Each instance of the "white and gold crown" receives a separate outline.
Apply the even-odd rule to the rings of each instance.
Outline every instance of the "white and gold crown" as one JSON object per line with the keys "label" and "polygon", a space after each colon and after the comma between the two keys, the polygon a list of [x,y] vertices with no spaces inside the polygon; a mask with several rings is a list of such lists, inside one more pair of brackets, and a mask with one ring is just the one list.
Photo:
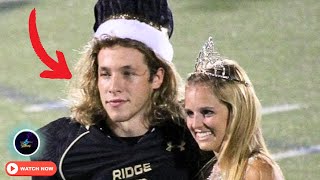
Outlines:
{"label": "white and gold crown", "polygon": [[209,76],[220,78],[227,80],[235,81],[248,85],[246,82],[241,80],[234,77],[235,71],[234,67],[232,67],[224,62],[226,58],[225,58],[220,55],[217,51],[215,51],[214,45],[212,37],[209,37],[207,42],[204,45],[197,58],[195,65],[195,72],[193,73],[203,73]]}

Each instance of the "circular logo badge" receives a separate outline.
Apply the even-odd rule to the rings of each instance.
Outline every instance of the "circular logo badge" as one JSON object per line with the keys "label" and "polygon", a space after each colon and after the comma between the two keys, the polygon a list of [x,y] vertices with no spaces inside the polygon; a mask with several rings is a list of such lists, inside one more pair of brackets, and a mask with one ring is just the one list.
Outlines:
{"label": "circular logo badge", "polygon": [[39,149],[40,145],[40,140],[37,134],[33,131],[28,129],[24,129],[24,130],[19,131],[15,136],[13,143],[15,150],[21,155],[26,156],[30,156],[34,154]]}

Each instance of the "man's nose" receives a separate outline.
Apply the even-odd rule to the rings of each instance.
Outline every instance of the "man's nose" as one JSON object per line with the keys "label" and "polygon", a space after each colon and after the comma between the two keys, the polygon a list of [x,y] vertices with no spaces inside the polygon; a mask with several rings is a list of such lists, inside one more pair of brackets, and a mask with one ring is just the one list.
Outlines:
{"label": "man's nose", "polygon": [[115,74],[111,76],[109,83],[110,83],[109,85],[108,92],[110,93],[114,93],[121,92],[122,85],[123,83],[123,79],[122,81],[121,76]]}

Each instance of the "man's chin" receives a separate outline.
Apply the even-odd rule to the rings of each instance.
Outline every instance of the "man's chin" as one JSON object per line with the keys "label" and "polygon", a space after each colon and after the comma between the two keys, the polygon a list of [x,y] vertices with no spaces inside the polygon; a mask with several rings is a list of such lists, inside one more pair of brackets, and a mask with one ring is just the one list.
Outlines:
{"label": "man's chin", "polygon": [[129,121],[127,118],[112,117],[111,117],[109,117],[111,122],[116,123],[121,123]]}

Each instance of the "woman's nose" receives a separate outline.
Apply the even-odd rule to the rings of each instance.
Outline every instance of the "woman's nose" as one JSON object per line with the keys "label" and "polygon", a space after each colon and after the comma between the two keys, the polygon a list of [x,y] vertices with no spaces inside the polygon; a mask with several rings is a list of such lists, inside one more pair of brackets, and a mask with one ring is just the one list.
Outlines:
{"label": "woman's nose", "polygon": [[192,120],[192,127],[194,128],[198,128],[202,127],[203,123],[203,117],[202,116],[198,114],[194,114],[194,116]]}

